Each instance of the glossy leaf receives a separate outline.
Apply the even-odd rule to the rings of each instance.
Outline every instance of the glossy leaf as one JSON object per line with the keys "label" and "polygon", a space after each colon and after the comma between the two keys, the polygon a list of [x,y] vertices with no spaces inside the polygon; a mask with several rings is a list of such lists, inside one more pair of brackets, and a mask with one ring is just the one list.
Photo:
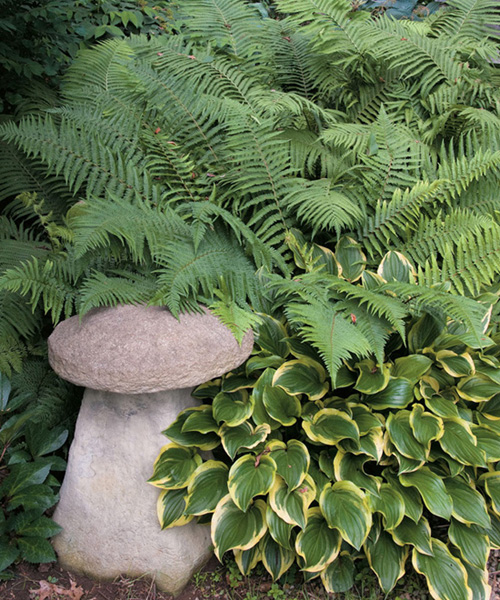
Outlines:
{"label": "glossy leaf", "polygon": [[367,404],[375,410],[382,410],[390,408],[395,409],[402,409],[407,407],[413,400],[413,385],[408,379],[402,378],[391,378],[388,383],[385,389],[373,395],[368,396],[366,400]]}
{"label": "glossy leaf", "polygon": [[320,363],[308,357],[303,357],[300,359],[286,362],[279,367],[274,375],[272,385],[280,387],[289,394],[295,396],[305,394],[312,401],[319,400],[325,395],[328,390],[329,384],[326,380],[326,371]]}
{"label": "glossy leaf", "polygon": [[452,519],[448,531],[448,536],[451,542],[458,548],[463,559],[477,568],[484,570],[488,559],[490,547],[488,538],[484,529],[476,525],[466,525],[456,520]]}
{"label": "glossy leaf", "polygon": [[334,461],[334,468],[335,478],[340,481],[350,481],[362,489],[370,491],[373,495],[378,496],[379,494],[381,478],[369,475],[364,471],[364,464],[370,461],[369,457],[365,455],[355,455],[350,453],[346,453],[339,450],[336,455]]}
{"label": "glossy leaf", "polygon": [[425,517],[423,517],[416,523],[409,518],[405,517],[401,523],[394,529],[390,532],[395,542],[401,546],[408,545],[412,545],[417,549],[419,553],[424,554],[432,555],[431,530],[429,523]]}
{"label": "glossy leaf", "polygon": [[479,375],[475,375],[464,379],[461,379],[456,388],[458,393],[463,399],[474,402],[483,402],[489,400],[499,393],[500,393],[500,384],[494,382],[487,377]]}
{"label": "glossy leaf", "polygon": [[289,489],[292,490],[300,486],[308,471],[310,462],[310,457],[307,447],[301,441],[292,439],[285,446],[284,442],[282,446],[271,449],[271,457],[275,460],[277,467],[277,472],[285,481]]}
{"label": "glossy leaf", "polygon": [[460,477],[450,478],[444,479],[445,488],[452,500],[453,506],[452,514],[454,518],[466,524],[474,523],[486,528],[490,526],[490,520],[485,500],[483,496],[470,484]]}
{"label": "glossy leaf", "polygon": [[318,572],[324,570],[337,556],[340,550],[342,539],[337,529],[331,529],[318,506],[307,510],[307,522],[306,526],[297,536],[295,547],[297,554],[301,556],[304,560],[303,570],[313,572]]}
{"label": "glossy leaf", "polygon": [[266,385],[263,391],[262,398],[263,404],[268,414],[279,423],[286,427],[293,425],[301,414],[301,403],[297,396],[291,395],[279,387],[274,387],[270,385]]}
{"label": "glossy leaf", "polygon": [[163,491],[160,495],[157,501],[157,513],[161,528],[164,529],[184,525],[194,518],[190,515],[185,515],[186,503],[185,499],[186,493],[186,488],[181,489],[168,489]]}
{"label": "glossy leaf", "polygon": [[229,471],[228,488],[231,497],[238,508],[245,512],[255,496],[267,494],[273,485],[276,474],[276,463],[269,455],[261,455],[257,457],[252,454],[245,454],[233,463]]}
{"label": "glossy leaf", "polygon": [[332,593],[342,593],[348,591],[354,585],[354,562],[348,552],[342,552],[321,574],[321,579],[327,592]]}
{"label": "glossy leaf", "polygon": [[390,369],[388,365],[383,365],[379,367],[376,362],[370,359],[366,359],[356,364],[356,367],[359,371],[359,375],[355,384],[353,387],[359,392],[369,394],[374,394],[384,389],[388,384],[390,376]]}
{"label": "glossy leaf", "polygon": [[426,412],[421,404],[415,404],[410,415],[410,424],[414,437],[426,448],[430,448],[430,444],[431,442],[439,439],[444,433],[444,427],[442,419],[429,412]]}
{"label": "glossy leaf", "polygon": [[445,519],[450,519],[452,511],[452,501],[446,490],[442,479],[427,467],[423,467],[417,471],[410,473],[403,474],[399,476],[400,481],[404,486],[416,488],[422,497],[425,504],[432,513]]}
{"label": "glossy leaf", "polygon": [[400,453],[404,456],[411,459],[419,461],[425,461],[427,457],[427,449],[414,437],[410,422],[410,411],[401,410],[400,411],[391,413],[388,418],[386,423],[387,431],[392,442]]}
{"label": "glossy leaf", "polygon": [[229,469],[225,464],[219,461],[209,460],[200,465],[193,474],[188,484],[186,502],[186,513],[193,515],[202,515],[214,511],[220,499],[228,493],[227,482]]}
{"label": "glossy leaf", "polygon": [[449,350],[441,350],[436,355],[436,359],[438,363],[447,373],[453,377],[467,377],[475,373],[475,367],[473,359],[469,353],[459,354]]}
{"label": "glossy leaf", "polygon": [[152,477],[147,481],[157,487],[175,489],[186,487],[189,480],[194,472],[202,463],[202,458],[195,450],[174,444],[168,444],[162,448],[154,464],[154,469]]}
{"label": "glossy leaf", "polygon": [[271,507],[268,504],[266,512],[266,519],[268,526],[269,532],[275,541],[283,547],[291,550],[292,546],[290,542],[290,536],[294,526],[286,522],[273,511]]}
{"label": "glossy leaf", "polygon": [[398,526],[403,520],[405,512],[405,506],[403,498],[400,493],[389,484],[381,484],[378,496],[373,494],[368,495],[369,502],[372,512],[378,512],[382,514],[384,518],[384,529],[391,530]]}
{"label": "glossy leaf", "polygon": [[301,485],[302,486],[293,490],[289,490],[285,482],[281,477],[277,476],[274,484],[269,494],[269,502],[272,509],[282,520],[291,525],[297,525],[303,529],[306,525],[306,518],[307,510],[315,498],[316,494],[316,488],[313,479],[308,474]]}
{"label": "glossy leaf", "polygon": [[413,283],[415,279],[416,273],[415,269],[411,262],[401,253],[396,251],[389,251],[384,256],[377,270],[377,274],[383,278],[386,282],[397,281],[408,283]]}
{"label": "glossy leaf", "polygon": [[264,424],[254,427],[249,422],[245,422],[240,425],[235,427],[230,427],[225,424],[220,428],[219,433],[224,449],[229,456],[233,459],[240,448],[245,448],[249,449],[253,448],[266,439],[271,430],[269,424]]}
{"label": "glossy leaf", "polygon": [[219,427],[213,416],[212,405],[201,405],[197,410],[190,413],[185,420],[180,431],[184,434],[191,432],[197,432],[202,434],[215,433],[218,431]]}
{"label": "glossy leaf", "polygon": [[413,354],[402,357],[396,359],[392,371],[392,376],[396,378],[404,378],[410,381],[414,385],[422,378],[432,365],[432,360],[427,356],[420,354]]}
{"label": "glossy leaf", "polygon": [[261,552],[260,545],[258,544],[247,550],[234,550],[233,552],[236,563],[242,574],[246,576],[250,575],[251,571],[258,563],[261,559]]}
{"label": "glossy leaf", "polygon": [[179,445],[191,447],[197,447],[205,451],[212,450],[220,444],[219,436],[215,433],[211,432],[204,434],[197,431],[183,431],[184,425],[190,416],[198,413],[202,413],[202,419],[205,420],[207,416],[206,412],[207,408],[203,405],[198,407],[193,407],[186,409],[179,414],[174,422],[165,430],[161,432],[173,442]]}
{"label": "glossy leaf", "polygon": [[291,567],[294,562],[296,557],[294,552],[281,546],[268,534],[266,534],[259,544],[262,563],[271,576],[274,582],[278,579]]}
{"label": "glossy leaf", "polygon": [[500,514],[500,472],[496,471],[487,473],[481,476],[480,480],[483,484],[485,488],[486,492],[492,501],[492,507],[494,511],[498,514]]}
{"label": "glossy leaf", "polygon": [[213,409],[213,417],[217,423],[223,422],[232,427],[240,425],[252,416],[254,402],[253,397],[248,395],[248,391],[244,390],[240,390],[232,393],[227,393],[221,392],[215,396],[212,407]]}
{"label": "glossy leaf", "polygon": [[322,443],[328,445],[334,445],[343,439],[347,438],[359,440],[359,430],[357,424],[350,418],[348,414],[337,409],[329,408],[325,408],[317,412],[314,416],[311,421],[303,421],[302,426],[308,436],[312,441]]}
{"label": "glossy leaf", "polygon": [[445,452],[461,463],[474,466],[486,466],[486,457],[484,451],[477,446],[477,441],[474,435],[473,435],[467,422],[461,419],[444,419],[444,430],[443,434],[439,440],[439,443]]}
{"label": "glossy leaf", "polygon": [[405,563],[408,553],[408,549],[395,544],[390,535],[386,531],[381,531],[376,541],[372,543],[369,538],[365,544],[364,549],[371,568],[376,574],[380,585],[383,591],[387,594],[392,590],[396,583],[405,573]]}
{"label": "glossy leaf", "polygon": [[413,489],[403,486],[396,475],[387,470],[383,472],[385,478],[392,487],[399,492],[405,503],[405,515],[412,519],[415,523],[419,522],[423,512],[423,507],[420,495],[415,493]]}
{"label": "glossy leaf", "polygon": [[351,282],[355,282],[361,277],[366,265],[366,255],[362,252],[360,244],[352,238],[345,236],[340,238],[336,246],[335,255],[341,269],[340,276]]}

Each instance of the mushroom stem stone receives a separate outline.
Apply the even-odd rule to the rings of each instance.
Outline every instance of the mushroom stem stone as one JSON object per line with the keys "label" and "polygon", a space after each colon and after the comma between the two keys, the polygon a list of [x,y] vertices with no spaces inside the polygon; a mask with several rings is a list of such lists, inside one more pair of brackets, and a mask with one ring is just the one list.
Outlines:
{"label": "mushroom stem stone", "polygon": [[161,432],[173,422],[180,411],[199,403],[190,396],[193,387],[236,368],[248,358],[253,346],[253,333],[248,331],[240,346],[228,328],[206,309],[196,314],[183,314],[177,319],[163,307],[125,306],[94,309],[81,318],[74,316],[59,324],[49,338],[49,360],[54,370],[63,378],[86,388],[69,456],[67,469],[54,519],[64,530],[52,540],[60,562],[65,568],[99,579],[113,579],[120,575],[135,577],[146,575],[154,579],[160,589],[174,595],[179,593],[193,574],[207,561],[211,554],[210,527],[191,523],[161,532],[157,517],[156,507],[159,490],[148,484],[155,458],[166,440]]}

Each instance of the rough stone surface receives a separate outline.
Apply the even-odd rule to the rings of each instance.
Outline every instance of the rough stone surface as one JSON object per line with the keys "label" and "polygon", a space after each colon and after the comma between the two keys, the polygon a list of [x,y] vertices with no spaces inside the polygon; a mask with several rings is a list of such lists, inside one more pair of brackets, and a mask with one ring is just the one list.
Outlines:
{"label": "rough stone surface", "polygon": [[86,390],[69,456],[68,466],[54,518],[63,528],[63,532],[52,540],[62,566],[98,579],[114,579],[122,573],[132,578],[148,574],[154,578],[158,587],[174,595],[180,592],[189,579],[209,558],[211,544],[209,527],[190,523],[182,527],[161,531],[157,518],[156,503],[160,490],[146,483],[152,472],[154,461],[163,445],[169,441],[161,433],[183,409],[196,404],[187,388],[155,394],[121,395],[91,390]]}
{"label": "rough stone surface", "polygon": [[205,310],[204,314],[182,314],[179,321],[162,307],[126,306],[94,309],[81,319],[75,316],[60,323],[49,338],[49,359],[53,368],[61,377],[78,385],[98,390],[130,394],[159,392],[163,390],[190,387],[197,385],[227,372],[243,363],[250,354],[253,346],[253,335],[251,331],[247,332],[240,347],[228,328],[223,325],[217,317]]}

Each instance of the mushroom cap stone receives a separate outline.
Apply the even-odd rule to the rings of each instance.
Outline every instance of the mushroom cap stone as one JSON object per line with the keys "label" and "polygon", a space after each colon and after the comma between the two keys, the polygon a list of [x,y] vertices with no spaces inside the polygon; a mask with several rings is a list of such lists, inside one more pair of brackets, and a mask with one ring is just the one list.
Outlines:
{"label": "mushroom cap stone", "polygon": [[82,318],[74,316],[58,324],[48,341],[50,365],[62,378],[78,385],[98,390],[128,394],[141,393],[151,393],[172,389],[192,387],[228,372],[243,363],[251,353],[253,345],[253,332],[248,330],[240,346],[231,332],[218,318],[203,307],[203,313],[181,314],[178,319],[163,307],[122,305],[114,307],[92,309]]}

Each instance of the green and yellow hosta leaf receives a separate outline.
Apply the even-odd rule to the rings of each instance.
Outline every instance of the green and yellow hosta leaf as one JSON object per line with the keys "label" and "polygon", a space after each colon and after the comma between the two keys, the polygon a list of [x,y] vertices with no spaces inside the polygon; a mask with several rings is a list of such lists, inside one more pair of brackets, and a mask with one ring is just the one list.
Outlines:
{"label": "green and yellow hosta leaf", "polygon": [[261,541],[259,545],[262,563],[273,579],[274,582],[281,577],[291,566],[294,562],[296,557],[294,552],[281,546],[268,534],[266,534]]}
{"label": "green and yellow hosta leaf", "polygon": [[500,516],[492,512],[490,516],[491,520],[490,526],[485,530],[489,538],[491,547],[496,549],[500,549]]}
{"label": "green and yellow hosta leaf", "polygon": [[274,387],[270,385],[266,385],[263,392],[262,397],[263,404],[268,414],[279,423],[286,427],[293,425],[301,414],[301,404],[298,397],[290,394],[280,387]]}
{"label": "green and yellow hosta leaf", "polygon": [[250,397],[247,390],[241,390],[231,393],[220,392],[216,395],[213,401],[213,417],[218,424],[223,422],[229,426],[234,427],[240,425],[251,417],[253,411],[254,403],[253,395]]}
{"label": "green and yellow hosta leaf", "polygon": [[438,441],[444,451],[461,463],[474,466],[486,466],[486,456],[484,451],[477,446],[477,440],[471,430],[470,425],[466,420],[459,419],[444,419],[444,433]]}
{"label": "green and yellow hosta leaf", "polygon": [[191,432],[197,432],[202,434],[215,433],[217,432],[219,427],[213,417],[211,405],[202,405],[188,415],[182,426],[181,431],[184,434]]}
{"label": "green and yellow hosta leaf", "polygon": [[281,388],[291,395],[295,396],[305,394],[312,401],[319,400],[325,395],[329,388],[329,384],[326,380],[326,372],[323,366],[313,359],[307,357],[303,357],[298,360],[287,361],[278,368],[274,376],[272,384]]}
{"label": "green and yellow hosta leaf", "polygon": [[399,480],[399,477],[392,473],[387,468],[383,473],[385,479],[392,487],[400,493],[405,503],[405,515],[412,519],[415,523],[419,522],[423,512],[423,506],[421,498],[419,494],[414,493],[413,489],[403,486]]}
{"label": "green and yellow hosta leaf", "polygon": [[445,487],[452,500],[453,505],[452,516],[463,523],[468,524],[474,523],[482,527],[487,528],[491,525],[485,500],[483,496],[470,484],[460,477],[449,477],[444,480]]}
{"label": "green and yellow hosta leaf", "polygon": [[256,355],[249,358],[245,364],[245,370],[247,375],[251,375],[252,373],[262,371],[267,368],[277,369],[284,363],[286,359],[276,355],[266,356]]}
{"label": "green and yellow hosta leaf", "polygon": [[371,494],[368,495],[369,503],[372,512],[378,512],[382,514],[384,518],[384,529],[391,530],[398,526],[403,520],[405,512],[405,507],[404,500],[400,493],[389,484],[381,484],[378,496]]}
{"label": "green and yellow hosta leaf", "polygon": [[147,481],[157,487],[163,488],[176,489],[186,487],[190,478],[195,471],[202,463],[202,457],[193,449],[180,446],[176,444],[168,444],[162,448],[154,464],[154,469],[152,477]]}
{"label": "green and yellow hosta leaf", "polygon": [[476,417],[479,425],[484,428],[492,432],[497,436],[500,435],[500,419],[496,418],[493,418],[489,415],[476,412]]}
{"label": "green and yellow hosta leaf", "polygon": [[495,420],[500,420],[500,394],[495,396],[490,400],[485,402],[478,407],[482,414],[490,419]]}
{"label": "green and yellow hosta leaf", "polygon": [[391,373],[394,378],[404,378],[410,381],[414,386],[422,378],[432,365],[432,360],[427,356],[420,354],[413,354],[402,357],[396,359]]}
{"label": "green and yellow hosta leaf", "polygon": [[467,582],[468,586],[472,591],[473,597],[474,600],[491,600],[492,596],[492,590],[489,584],[489,574],[487,569],[479,569],[466,562],[462,563],[467,571],[468,578]]}
{"label": "green and yellow hosta leaf", "polygon": [[384,256],[377,270],[377,274],[383,278],[386,282],[397,281],[405,283],[412,283],[415,281],[416,273],[415,269],[411,262],[401,253],[396,251],[389,251]]}
{"label": "green and yellow hosta leaf", "polygon": [[182,431],[187,420],[192,417],[198,425],[201,421],[206,425],[210,426],[210,417],[206,404],[198,407],[192,407],[184,410],[178,415],[176,420],[165,430],[161,432],[173,442],[182,446],[197,447],[204,451],[212,450],[220,444],[220,439],[216,432],[201,433],[195,430],[189,431]]}
{"label": "green and yellow hosta leaf", "polygon": [[325,487],[321,494],[319,502],[321,510],[329,526],[338,529],[343,539],[359,550],[366,539],[372,524],[372,516],[366,496],[354,483],[347,481],[340,481]]}
{"label": "green and yellow hosta leaf", "polygon": [[365,463],[371,459],[365,455],[355,455],[338,450],[333,462],[335,478],[340,481],[351,481],[359,487],[369,491],[378,497],[380,488],[381,478],[371,475],[366,474],[363,467]]}
{"label": "green and yellow hosta leaf", "polygon": [[457,392],[463,399],[474,402],[481,402],[488,401],[500,392],[500,384],[494,382],[489,378],[478,374],[460,380],[457,386]]}
{"label": "green and yellow hosta leaf", "polygon": [[337,243],[335,251],[336,260],[340,266],[340,271],[339,275],[351,282],[357,281],[361,276],[366,266],[366,255],[362,252],[360,244],[352,238],[344,236]]}
{"label": "green and yellow hosta leaf", "polygon": [[[238,374],[230,373],[222,379],[221,387],[221,391],[230,394],[239,391],[252,389],[256,383],[255,379],[251,379],[245,376]],[[235,399],[243,400],[247,399],[247,395],[243,398],[238,398],[236,395]]]}
{"label": "green and yellow hosta leaf", "polygon": [[262,455],[256,456],[252,454],[246,454],[234,462],[229,472],[228,485],[228,489],[231,497],[238,508],[245,512],[255,496],[267,494],[273,485],[276,474],[276,463],[269,455]]}
{"label": "green and yellow hosta leaf", "polygon": [[306,526],[297,536],[295,546],[296,551],[304,560],[304,564],[303,568],[305,571],[316,572],[324,570],[337,556],[339,552],[342,540],[338,530],[330,528],[319,507],[314,507],[307,510],[307,522]]}
{"label": "green and yellow hosta leaf", "polygon": [[265,517],[266,505],[263,500],[257,499],[246,512],[241,511],[234,503],[229,493],[220,500],[213,515],[211,525],[211,534],[214,545],[214,551],[219,561],[227,550],[247,550],[257,544],[267,531],[267,527]]}
{"label": "green and yellow hosta leaf", "polygon": [[444,427],[442,419],[424,410],[423,406],[419,404],[415,404],[410,415],[410,424],[414,437],[427,449],[429,449],[431,441],[437,440],[444,434]]}
{"label": "green and yellow hosta leaf", "polygon": [[445,519],[450,519],[452,512],[452,500],[447,492],[442,478],[435,474],[427,467],[423,467],[415,472],[400,475],[399,479],[403,486],[416,488],[422,497],[424,503],[430,511],[432,513]]}
{"label": "green and yellow hosta leaf", "polygon": [[448,536],[451,542],[458,548],[463,559],[477,568],[485,570],[490,550],[489,540],[484,529],[476,525],[466,525],[452,518],[448,531]]}
{"label": "green and yellow hosta leaf", "polygon": [[385,389],[377,393],[366,398],[366,403],[375,410],[382,410],[391,408],[396,409],[401,409],[405,408],[414,400],[413,385],[409,380],[401,377],[395,378],[391,377]]}
{"label": "green and yellow hosta leaf", "polygon": [[432,462],[438,461],[441,465],[444,460],[449,470],[451,477],[455,477],[461,474],[464,470],[466,466],[454,459],[446,453],[437,445],[433,445],[428,459]]}
{"label": "green and yellow hosta leaf", "polygon": [[477,440],[477,445],[486,455],[487,462],[495,462],[500,461],[500,435],[497,433],[481,426],[472,426],[472,432]]}
{"label": "green and yellow hosta leaf", "polygon": [[353,388],[362,393],[370,394],[374,394],[384,389],[388,384],[390,376],[390,367],[387,365],[378,366],[375,361],[366,358],[355,365],[359,371],[359,375]]}
{"label": "green and yellow hosta leaf", "polygon": [[429,398],[425,398],[425,404],[428,409],[433,413],[438,416],[442,418],[459,418],[459,413],[456,405],[454,400],[445,397],[439,394],[435,394]]}
{"label": "green and yellow hosta leaf", "polygon": [[404,456],[413,460],[420,461],[426,461],[428,454],[427,449],[414,437],[410,422],[411,413],[409,411],[401,410],[396,412],[391,413],[388,418],[386,424],[387,429],[390,439],[399,452]]}
{"label": "green and yellow hosta leaf", "polygon": [[406,517],[396,528],[390,532],[395,542],[401,546],[408,545],[412,545],[422,554],[432,555],[431,534],[431,529],[429,523],[425,517],[422,517],[417,523]]}
{"label": "green and yellow hosta leaf", "polygon": [[330,593],[342,593],[347,591],[354,585],[354,562],[348,552],[342,552],[321,574],[321,579],[326,590]]}
{"label": "green and yellow hosta leaf", "polygon": [[312,441],[322,443],[328,445],[336,445],[340,440],[348,438],[359,441],[359,430],[356,422],[351,419],[347,413],[333,408],[325,408],[317,412],[314,416],[311,421],[303,421],[302,426],[308,436]]}
{"label": "green and yellow hosta leaf", "polygon": [[267,411],[263,401],[264,391],[266,387],[271,386],[275,370],[267,367],[255,384],[252,391],[252,395],[254,406],[252,415],[252,419],[256,425],[268,424],[271,428],[273,430],[280,428],[282,424],[271,417]]}
{"label": "green and yellow hosta leaf", "polygon": [[408,549],[395,544],[390,535],[385,531],[381,531],[376,541],[372,543],[368,537],[364,547],[366,555],[371,568],[376,574],[382,589],[386,594],[392,590],[396,583],[405,574],[405,564],[408,553]]}
{"label": "green and yellow hosta leaf", "polygon": [[475,373],[475,366],[472,357],[469,353],[458,354],[449,350],[441,350],[436,355],[436,359],[438,363],[447,373],[453,377],[469,377]]}
{"label": "green and yellow hosta leaf", "polygon": [[157,502],[157,513],[161,528],[162,529],[178,526],[182,526],[192,520],[193,516],[189,515],[185,515],[186,501],[185,503],[186,488],[182,489],[170,489],[162,491]]}
{"label": "green and yellow hosta leaf", "polygon": [[310,463],[310,457],[307,447],[301,441],[292,439],[286,444],[280,442],[280,447],[272,446],[270,456],[275,460],[277,467],[277,472],[285,481],[289,489],[292,490],[300,486],[308,471]]}
{"label": "green and yellow hosta leaf", "polygon": [[294,525],[287,523],[273,511],[269,504],[266,511],[266,518],[270,535],[272,536],[275,541],[283,547],[292,550],[292,546],[290,540],[290,536]]}
{"label": "green and yellow hosta leaf", "polygon": [[365,435],[374,429],[378,429],[382,426],[383,420],[382,416],[382,421],[363,404],[348,403],[348,407],[351,412],[352,419],[356,422],[361,436]]}
{"label": "green and yellow hosta leaf", "polygon": [[302,530],[306,525],[306,518],[307,510],[315,498],[316,494],[316,487],[314,482],[310,475],[307,475],[299,488],[293,490],[289,490],[285,482],[281,477],[277,476],[274,484],[269,493],[269,503],[274,512],[283,520],[287,523],[293,525],[298,525]]}
{"label": "green and yellow hosta leaf", "polygon": [[360,437],[358,441],[347,439],[339,441],[339,446],[346,452],[356,455],[367,455],[377,462],[379,462],[384,454],[385,446],[384,433],[382,427],[376,429],[372,429],[369,433]]}
{"label": "green and yellow hosta leaf", "polygon": [[260,322],[257,328],[257,333],[255,341],[256,345],[269,354],[286,358],[290,353],[290,349],[286,339],[288,336],[287,328],[278,320],[266,314],[259,313]]}
{"label": "green and yellow hosta leaf", "polygon": [[225,424],[220,428],[219,433],[224,449],[229,456],[233,459],[240,448],[245,448],[249,449],[253,448],[266,439],[271,430],[270,426],[265,423],[254,428],[249,422],[245,422],[240,425],[235,427],[230,427]]}
{"label": "green and yellow hosta leaf", "polygon": [[416,571],[425,576],[431,596],[436,600],[472,600],[472,592],[467,584],[467,572],[461,561],[453,557],[446,545],[439,540],[432,538],[432,549],[433,555],[425,555],[420,553],[414,549],[412,555],[412,563]]}
{"label": "green and yellow hosta leaf", "polygon": [[499,470],[494,472],[490,472],[482,475],[479,481],[484,485],[486,492],[492,501],[492,507],[495,512],[500,515],[500,474]]}
{"label": "green and yellow hosta leaf", "polygon": [[187,490],[186,503],[186,513],[193,515],[202,515],[214,511],[220,499],[228,493],[227,481],[229,469],[225,464],[219,461],[209,460],[198,467],[189,481]]}
{"label": "green and yellow hosta leaf", "polygon": [[258,563],[261,559],[261,553],[260,544],[258,544],[247,550],[233,550],[234,558],[237,565],[240,571],[243,575],[248,576]]}

